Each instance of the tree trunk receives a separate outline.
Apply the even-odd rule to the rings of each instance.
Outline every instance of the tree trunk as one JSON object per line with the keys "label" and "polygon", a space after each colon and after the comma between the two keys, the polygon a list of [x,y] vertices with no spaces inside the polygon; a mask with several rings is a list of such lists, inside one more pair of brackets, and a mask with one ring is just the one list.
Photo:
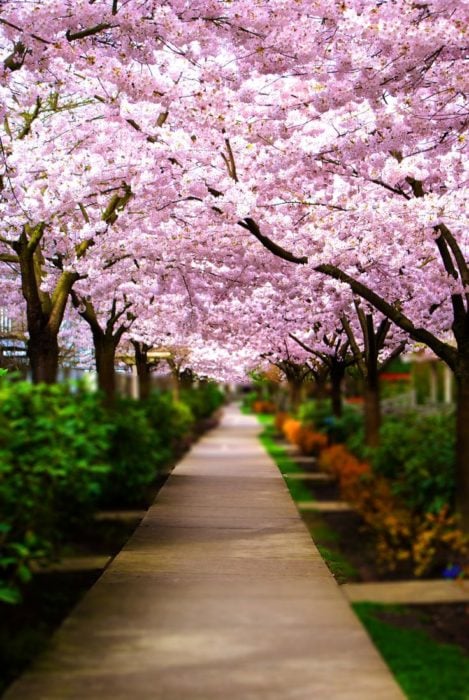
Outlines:
{"label": "tree trunk", "polygon": [[194,384],[194,376],[193,371],[185,369],[180,375],[180,385],[183,390],[189,390],[193,388]]}
{"label": "tree trunk", "polygon": [[30,361],[33,383],[38,383],[43,382],[48,384],[52,384],[56,382],[58,369],[59,357],[58,335],[46,328],[36,332],[29,331],[29,339],[27,345],[28,356]]}
{"label": "tree trunk", "polygon": [[149,398],[151,391],[151,377],[150,368],[146,362],[141,364],[142,365],[137,364],[138,383],[139,389],[139,397],[141,400],[145,400]]}
{"label": "tree trunk", "polygon": [[176,403],[180,401],[180,386],[179,375],[177,371],[172,373],[172,393],[173,399]]}
{"label": "tree trunk", "polygon": [[381,424],[381,410],[380,401],[379,380],[374,378],[368,378],[364,393],[364,412],[365,434],[365,444],[370,447],[378,447],[380,439],[379,433]]}
{"label": "tree trunk", "polygon": [[330,380],[331,378],[331,397],[332,411],[334,416],[338,418],[342,417],[342,384],[344,376],[344,371],[342,368],[339,368],[331,370]]}
{"label": "tree trunk", "polygon": [[461,524],[464,531],[469,534],[469,366],[464,368],[456,373],[457,395],[456,426],[456,509],[461,518]]}
{"label": "tree trunk", "polygon": [[290,410],[294,413],[297,411],[301,403],[302,397],[302,383],[294,380],[288,380],[289,392],[289,398]]}
{"label": "tree trunk", "polygon": [[135,359],[138,377],[139,397],[142,401],[148,399],[151,389],[151,374],[147,354],[148,350],[147,346],[141,343],[133,342],[135,353]]}
{"label": "tree trunk", "polygon": [[107,336],[103,333],[93,333],[96,367],[98,378],[98,388],[103,392],[105,399],[105,403],[108,405],[112,404],[115,398],[116,388],[115,371],[114,367],[115,363],[116,346],[117,347],[115,338]]}
{"label": "tree trunk", "polygon": [[314,395],[317,401],[321,403],[327,400],[328,396],[327,384],[325,375],[319,376],[321,377],[315,376],[315,393]]}

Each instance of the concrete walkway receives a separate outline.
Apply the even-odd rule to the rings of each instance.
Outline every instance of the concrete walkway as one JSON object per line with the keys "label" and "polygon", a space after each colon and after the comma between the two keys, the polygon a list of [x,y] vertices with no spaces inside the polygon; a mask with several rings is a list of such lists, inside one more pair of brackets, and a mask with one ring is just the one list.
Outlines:
{"label": "concrete walkway", "polygon": [[255,418],[242,416],[235,407],[228,408],[221,426],[203,438],[177,467],[126,547],[121,551],[55,636],[49,652],[4,695],[5,700],[296,700],[400,700],[404,697],[318,554],[276,468],[256,439],[259,429]]}
{"label": "concrete walkway", "polygon": [[391,604],[423,604],[469,602],[469,582],[465,580],[424,580],[420,581],[377,582],[369,583],[351,583],[342,585],[342,589],[348,599],[352,602],[360,602],[364,601]]}

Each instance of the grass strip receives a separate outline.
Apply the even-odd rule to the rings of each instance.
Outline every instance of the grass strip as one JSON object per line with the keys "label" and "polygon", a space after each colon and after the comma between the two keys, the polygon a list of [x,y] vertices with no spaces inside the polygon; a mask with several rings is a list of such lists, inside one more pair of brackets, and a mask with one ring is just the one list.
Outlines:
{"label": "grass strip", "polygon": [[[321,519],[318,514],[308,514],[304,519],[312,538],[325,562],[335,578],[341,584],[357,577],[356,569],[347,561],[333,543],[339,538]],[[303,470],[290,458],[285,449],[276,439],[276,434],[273,416],[268,414],[257,414],[257,419],[265,427],[259,438],[263,446],[276,463],[282,475],[298,473]],[[294,502],[315,500],[307,486],[300,480],[284,479]]]}
{"label": "grass strip", "polygon": [[[267,414],[256,414],[259,421],[265,428],[259,437],[262,444],[270,456],[272,457],[283,476],[287,474],[298,473],[302,471],[289,456],[284,446],[278,444],[275,439],[274,416]],[[308,487],[300,480],[292,480],[284,479],[292,497],[296,501],[310,501],[314,499]]]}
{"label": "grass strip", "polygon": [[430,638],[424,631],[399,627],[379,619],[380,612],[403,609],[397,606],[381,605],[369,603],[354,603],[353,608],[407,696],[408,700],[469,700],[469,659],[457,645],[442,644]]}
{"label": "grass strip", "polygon": [[348,562],[338,550],[327,547],[320,543],[316,538],[313,532],[309,531],[312,537],[320,554],[339,585],[341,585],[357,578],[357,572],[354,566]]}

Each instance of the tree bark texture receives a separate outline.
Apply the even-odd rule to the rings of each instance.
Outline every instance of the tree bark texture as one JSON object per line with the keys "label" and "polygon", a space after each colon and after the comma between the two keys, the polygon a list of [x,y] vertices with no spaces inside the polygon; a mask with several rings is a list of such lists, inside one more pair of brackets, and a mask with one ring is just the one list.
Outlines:
{"label": "tree bark texture", "polygon": [[333,368],[330,375],[331,385],[331,400],[332,412],[335,417],[340,418],[343,412],[342,391],[342,384],[345,372],[345,368]]}
{"label": "tree bark texture", "polygon": [[103,392],[105,399],[105,403],[109,405],[114,402],[116,391],[115,366],[115,357],[117,344],[115,338],[102,333],[93,332],[93,337],[96,367],[98,378],[98,389]]}
{"label": "tree bark texture", "polygon": [[379,382],[367,382],[364,391],[364,412],[365,434],[365,444],[370,447],[378,447],[380,440],[381,414]]}
{"label": "tree bark texture", "polygon": [[36,330],[29,329],[29,339],[27,345],[27,350],[30,363],[33,383],[42,383],[52,384],[56,382],[59,362],[59,347],[57,334],[53,332],[46,326],[45,328]]}
{"label": "tree bark texture", "polygon": [[289,397],[290,409],[294,414],[299,407],[301,403],[302,397],[302,382],[297,381],[290,379],[288,380],[289,392]]}
{"label": "tree bark texture", "polygon": [[457,397],[456,424],[456,497],[455,501],[456,509],[460,516],[461,520],[461,524],[465,532],[469,534],[469,362],[467,362],[468,367],[456,374]]}
{"label": "tree bark texture", "polygon": [[148,348],[145,344],[137,342],[132,342],[135,350],[135,359],[138,377],[139,397],[142,401],[148,399],[151,391],[151,373],[147,354]]}

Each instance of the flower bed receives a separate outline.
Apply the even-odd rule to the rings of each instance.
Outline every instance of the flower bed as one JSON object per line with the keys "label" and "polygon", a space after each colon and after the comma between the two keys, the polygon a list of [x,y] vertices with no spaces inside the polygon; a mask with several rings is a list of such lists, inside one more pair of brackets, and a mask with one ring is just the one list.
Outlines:
{"label": "flower bed", "polygon": [[[352,452],[345,444],[332,442],[333,428],[328,433],[315,429],[311,422],[304,424],[299,419],[283,414],[275,418],[275,424],[289,442],[297,446],[302,453],[317,456],[319,469],[334,475],[338,480],[341,498],[350,503],[361,517],[365,526],[372,536],[378,565],[385,572],[402,572],[406,576],[444,575],[448,576],[469,575],[469,540],[458,527],[457,518],[452,514],[445,498],[450,492],[449,482],[441,469],[433,475],[430,469],[424,470],[421,462],[405,453],[406,464],[398,478],[393,478],[395,468],[388,456],[390,442],[395,455],[397,448],[394,444],[400,432],[394,423],[385,425],[383,445],[375,454],[375,468],[372,460],[361,458]],[[426,474],[425,483],[419,483],[419,476],[422,472]],[[412,444],[409,452],[416,449]]]}

